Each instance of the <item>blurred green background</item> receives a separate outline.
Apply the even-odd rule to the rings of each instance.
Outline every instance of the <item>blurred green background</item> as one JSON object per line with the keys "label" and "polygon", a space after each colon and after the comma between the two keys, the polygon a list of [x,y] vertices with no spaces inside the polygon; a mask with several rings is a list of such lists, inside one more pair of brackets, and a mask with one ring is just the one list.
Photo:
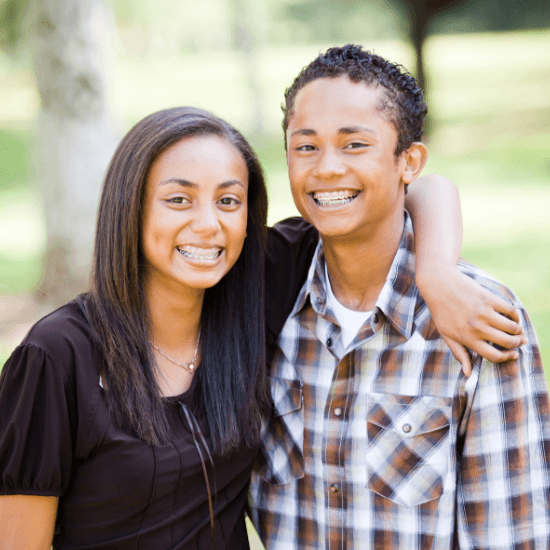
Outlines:
{"label": "blurred green background", "polygon": [[[105,3],[114,23],[109,33],[109,68],[106,74],[107,103],[120,136],[135,122],[157,109],[186,104],[209,109],[241,129],[254,146],[267,173],[270,189],[270,223],[296,213],[289,190],[280,124],[282,95],[302,67],[321,51],[332,45],[356,42],[415,71],[417,58],[412,44],[422,42],[430,114],[429,163],[424,173],[440,173],[451,179],[460,189],[464,219],[464,256],[512,288],[525,305],[536,328],[548,375],[550,366],[550,11],[546,2],[483,1],[439,2],[275,0],[263,3],[252,0],[206,0],[176,3],[165,0],[115,0]],[[33,0],[0,0],[0,366],[31,324],[53,306],[35,299],[41,284],[47,236],[40,189],[41,170],[36,155],[39,137],[37,129],[41,102],[33,63],[32,30],[29,20]]]}

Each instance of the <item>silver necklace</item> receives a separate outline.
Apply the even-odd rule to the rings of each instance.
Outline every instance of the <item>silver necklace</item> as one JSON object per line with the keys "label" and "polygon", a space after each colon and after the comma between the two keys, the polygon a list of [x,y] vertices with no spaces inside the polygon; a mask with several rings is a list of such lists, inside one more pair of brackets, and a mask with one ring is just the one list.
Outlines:
{"label": "silver necklace", "polygon": [[169,356],[165,353],[158,347],[152,342],[151,343],[152,347],[155,349],[163,356],[171,362],[183,368],[192,374],[194,374],[196,367],[196,362],[199,344],[201,332],[200,329],[197,338],[196,345],[193,357],[191,362],[187,363],[182,363]]}

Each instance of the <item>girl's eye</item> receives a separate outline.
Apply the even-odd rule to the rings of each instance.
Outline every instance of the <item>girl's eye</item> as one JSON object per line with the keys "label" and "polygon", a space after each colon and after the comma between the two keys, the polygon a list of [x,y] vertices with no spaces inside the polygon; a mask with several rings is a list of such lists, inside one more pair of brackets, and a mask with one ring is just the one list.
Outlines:
{"label": "girl's eye", "polygon": [[186,204],[190,202],[189,199],[188,199],[184,197],[178,196],[167,200],[168,203],[179,204]]}
{"label": "girl's eye", "polygon": [[229,197],[221,198],[219,202],[224,206],[233,206],[238,205],[241,203],[237,199]]}
{"label": "girl's eye", "polygon": [[353,142],[349,144],[344,148],[351,149],[355,149],[364,147],[368,147],[368,145],[364,143],[360,142]]}
{"label": "girl's eye", "polygon": [[310,152],[308,151],[312,151],[316,148],[312,145],[303,145],[296,148],[297,151],[305,151]]}

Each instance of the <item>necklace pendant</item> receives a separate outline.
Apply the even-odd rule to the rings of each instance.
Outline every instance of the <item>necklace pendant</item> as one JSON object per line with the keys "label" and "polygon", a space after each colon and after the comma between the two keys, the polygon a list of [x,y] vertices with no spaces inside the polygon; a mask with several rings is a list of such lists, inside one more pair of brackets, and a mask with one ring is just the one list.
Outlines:
{"label": "necklace pendant", "polygon": [[196,366],[192,363],[191,362],[188,366],[189,370],[192,372],[194,371],[195,367]]}

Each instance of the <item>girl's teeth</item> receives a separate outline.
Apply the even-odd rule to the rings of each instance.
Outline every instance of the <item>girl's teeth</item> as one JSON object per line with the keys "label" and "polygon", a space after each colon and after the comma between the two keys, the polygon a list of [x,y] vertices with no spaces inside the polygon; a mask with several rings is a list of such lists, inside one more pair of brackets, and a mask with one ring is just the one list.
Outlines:
{"label": "girl's teeth", "polygon": [[187,247],[183,248],[178,248],[178,251],[183,255],[187,257],[192,259],[203,260],[214,260],[218,258],[221,254],[222,250],[221,248],[217,249],[211,249],[207,250],[194,247]]}

